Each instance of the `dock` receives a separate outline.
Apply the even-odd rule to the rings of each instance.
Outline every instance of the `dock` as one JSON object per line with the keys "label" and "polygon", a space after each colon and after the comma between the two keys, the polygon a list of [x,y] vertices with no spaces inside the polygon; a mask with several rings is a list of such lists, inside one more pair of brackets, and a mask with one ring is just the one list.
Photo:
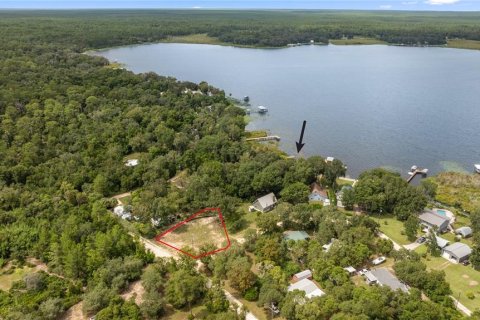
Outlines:
{"label": "dock", "polygon": [[247,138],[246,141],[255,141],[259,142],[266,141],[280,141],[280,137],[275,135],[271,136],[267,136],[255,138]]}
{"label": "dock", "polygon": [[416,166],[412,166],[412,167],[408,174],[410,175],[407,179],[407,183],[410,183],[414,178],[417,174],[421,174],[422,176],[426,176],[428,172],[428,169],[424,168],[426,169],[419,168]]}

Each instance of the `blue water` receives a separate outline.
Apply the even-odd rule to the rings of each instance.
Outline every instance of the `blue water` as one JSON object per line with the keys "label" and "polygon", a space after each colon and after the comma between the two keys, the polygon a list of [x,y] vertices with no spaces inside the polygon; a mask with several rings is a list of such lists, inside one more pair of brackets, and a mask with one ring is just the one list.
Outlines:
{"label": "blue water", "polygon": [[446,216],[446,211],[445,210],[437,209],[436,212],[440,215]]}
{"label": "blue water", "polygon": [[296,154],[295,142],[298,138],[303,120],[307,120],[302,157],[317,154],[339,158],[347,164],[349,175],[355,177],[364,170],[375,167],[385,167],[405,174],[412,165],[429,169],[429,174],[453,168],[458,171],[473,172],[473,163],[480,163],[480,51],[439,48],[421,48],[386,46],[303,46],[284,49],[249,49],[224,46],[181,44],[152,44],[109,49],[98,54],[123,63],[134,72],[154,72],[184,80],[199,82],[204,80],[237,98],[249,95],[252,106],[264,105],[270,110],[266,115],[253,115],[248,129],[267,129],[273,134],[281,136],[280,147],[290,154]]}

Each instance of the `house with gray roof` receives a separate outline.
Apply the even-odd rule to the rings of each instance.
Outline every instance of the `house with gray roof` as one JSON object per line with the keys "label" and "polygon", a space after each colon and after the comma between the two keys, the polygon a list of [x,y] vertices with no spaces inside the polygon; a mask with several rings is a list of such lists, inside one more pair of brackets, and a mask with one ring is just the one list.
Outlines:
{"label": "house with gray roof", "polygon": [[292,282],[296,282],[300,281],[304,279],[312,279],[312,271],[308,269],[303,271],[302,271],[293,275],[292,280]]}
{"label": "house with gray roof", "polygon": [[277,199],[273,192],[268,194],[254,201],[251,207],[255,210],[263,213],[272,210],[275,206],[277,202]]}
{"label": "house with gray roof", "polygon": [[463,243],[457,242],[456,242],[442,249],[442,256],[448,260],[455,263],[460,263],[464,261],[469,260],[468,259],[472,252],[472,249],[467,245]]}
{"label": "house with gray roof", "polygon": [[420,223],[428,228],[437,228],[438,233],[439,232],[443,232],[448,229],[449,223],[450,221],[448,217],[439,214],[434,211],[428,210],[424,210],[419,216]]}
{"label": "house with gray roof", "polygon": [[305,296],[308,298],[317,297],[325,295],[325,293],[312,281],[308,279],[303,279],[289,286],[288,289],[289,293],[290,291],[299,290],[305,292]]}
{"label": "house with gray roof", "polygon": [[449,241],[443,238],[436,236],[435,236],[437,244],[438,247],[442,249],[448,245],[449,245]]}
{"label": "house with gray roof", "polygon": [[462,227],[461,227],[455,230],[455,234],[460,235],[464,238],[468,237],[472,235],[472,229],[470,227],[466,226]]}
{"label": "house with gray roof", "polygon": [[368,284],[377,284],[381,286],[386,286],[390,287],[393,291],[400,290],[404,292],[408,292],[408,287],[396,278],[388,269],[384,268],[375,269],[367,272],[364,275]]}

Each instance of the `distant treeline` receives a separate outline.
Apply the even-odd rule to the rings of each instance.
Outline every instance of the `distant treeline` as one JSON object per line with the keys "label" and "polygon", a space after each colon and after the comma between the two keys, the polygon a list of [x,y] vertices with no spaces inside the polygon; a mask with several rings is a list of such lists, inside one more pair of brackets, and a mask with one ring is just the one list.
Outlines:
{"label": "distant treeline", "polygon": [[78,11],[0,11],[0,27],[3,36],[15,37],[19,27],[29,28],[29,39],[38,42],[51,42],[67,44],[78,50],[136,43],[159,41],[168,37],[203,33],[227,43],[255,46],[284,46],[291,43],[302,43],[312,40],[325,43],[332,39],[367,37],[385,41],[392,44],[415,45],[444,45],[447,40],[456,38],[474,40],[480,40],[480,12],[384,12],[362,11],[237,11],[175,10],[82,10]]}

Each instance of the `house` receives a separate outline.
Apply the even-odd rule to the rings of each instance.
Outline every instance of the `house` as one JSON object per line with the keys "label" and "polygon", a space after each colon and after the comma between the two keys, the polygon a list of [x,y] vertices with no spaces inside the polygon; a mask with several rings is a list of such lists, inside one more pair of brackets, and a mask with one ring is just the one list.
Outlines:
{"label": "house", "polygon": [[437,228],[438,233],[439,232],[443,232],[447,229],[449,225],[450,219],[433,211],[429,210],[424,210],[419,216],[420,223],[428,228]]}
{"label": "house", "polygon": [[275,197],[274,193],[270,193],[266,195],[255,200],[250,208],[252,208],[252,209],[263,213],[272,210],[275,206],[277,202],[276,195]]}
{"label": "house", "polygon": [[132,216],[128,207],[120,205],[118,206],[116,206],[113,211],[117,216],[125,220],[129,220],[133,217]]}
{"label": "house", "polygon": [[125,166],[132,167],[134,167],[138,165],[139,164],[139,160],[137,159],[129,159],[131,160],[127,160],[125,164]]}
{"label": "house", "polygon": [[384,268],[375,269],[367,272],[364,275],[368,284],[377,284],[381,286],[386,286],[390,287],[393,291],[400,290],[404,292],[408,292],[408,287],[396,278],[388,269]]}
{"label": "house", "polygon": [[468,259],[472,252],[472,249],[467,245],[463,243],[457,242],[454,243],[442,249],[442,257],[443,257],[448,260],[455,263],[460,263],[464,261],[469,260]]}
{"label": "house", "polygon": [[355,274],[356,273],[356,269],[354,267],[350,266],[343,268],[346,272],[347,271],[350,276]]}
{"label": "house", "polygon": [[312,274],[311,270],[308,269],[301,272],[294,274],[292,278],[292,283],[295,283],[304,279],[308,279],[311,280],[312,278]]}
{"label": "house", "polygon": [[289,293],[291,291],[297,290],[304,291],[307,298],[317,297],[325,295],[325,293],[312,281],[308,279],[303,279],[291,285],[288,288]]}
{"label": "house", "polygon": [[466,226],[462,227],[461,227],[455,230],[455,234],[460,235],[464,238],[468,237],[472,235],[472,229],[470,227]]}
{"label": "house", "polygon": [[309,239],[309,235],[304,231],[285,231],[284,234],[284,239],[287,240],[292,240],[296,241],[303,240],[307,240]]}
{"label": "house", "polygon": [[337,239],[332,238],[330,242],[329,243],[322,246],[323,250],[326,252],[328,252],[333,244],[336,240]]}
{"label": "house", "polygon": [[443,238],[436,236],[435,236],[436,238],[437,246],[442,249],[446,247],[448,244],[449,246],[449,241]]}
{"label": "house", "polygon": [[328,195],[327,190],[323,189],[320,185],[316,183],[312,183],[310,187],[311,191],[311,193],[309,196],[309,200],[312,201],[318,201],[322,202],[324,206],[326,206],[330,205],[330,201]]}

